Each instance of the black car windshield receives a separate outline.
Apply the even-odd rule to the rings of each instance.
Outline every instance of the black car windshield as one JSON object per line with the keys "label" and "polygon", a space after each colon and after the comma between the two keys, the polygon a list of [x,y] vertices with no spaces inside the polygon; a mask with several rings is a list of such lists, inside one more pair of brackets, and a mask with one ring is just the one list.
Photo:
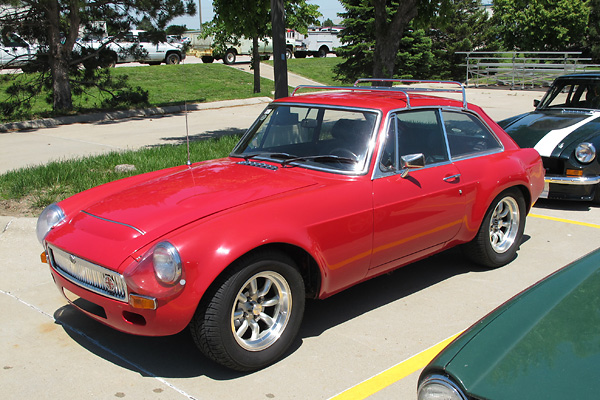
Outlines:
{"label": "black car windshield", "polygon": [[558,79],[550,89],[538,107],[538,109],[600,109],[600,80],[578,79]]}
{"label": "black car windshield", "polygon": [[358,173],[364,171],[370,150],[370,145],[378,113],[371,111],[333,108],[318,106],[275,105],[266,109],[252,128],[242,139],[230,155],[250,159],[259,159],[280,162],[284,167],[303,166],[313,168]]}

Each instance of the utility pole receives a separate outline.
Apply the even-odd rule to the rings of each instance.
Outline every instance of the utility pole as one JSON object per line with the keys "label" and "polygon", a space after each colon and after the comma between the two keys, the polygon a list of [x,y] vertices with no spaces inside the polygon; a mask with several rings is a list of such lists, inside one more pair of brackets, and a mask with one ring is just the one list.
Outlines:
{"label": "utility pole", "polygon": [[198,0],[198,12],[200,24],[199,31],[202,32],[202,19],[201,4],[201,0]]}
{"label": "utility pole", "polygon": [[286,53],[285,22],[284,0],[271,0],[271,13],[272,29],[273,49],[274,69],[275,91],[275,99],[289,96],[288,95],[287,64]]}

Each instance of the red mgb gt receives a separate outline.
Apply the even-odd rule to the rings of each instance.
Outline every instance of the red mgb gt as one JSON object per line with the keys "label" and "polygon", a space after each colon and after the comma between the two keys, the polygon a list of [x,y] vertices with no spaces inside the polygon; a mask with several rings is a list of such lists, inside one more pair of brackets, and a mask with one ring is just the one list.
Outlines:
{"label": "red mgb gt", "polygon": [[[526,215],[544,188],[544,173],[539,155],[534,149],[522,149],[478,107],[467,103],[464,88],[457,82],[458,88],[396,87],[391,80],[386,86],[322,87],[315,93],[274,100],[262,113],[227,158],[176,167],[119,180],[86,191],[44,209],[36,228],[56,285],[73,305],[93,318],[120,331],[147,336],[172,335],[189,326],[196,344],[209,359],[242,372],[265,367],[279,358],[292,343],[301,323],[306,297],[322,299],[358,283],[462,243],[466,254],[474,262],[492,269],[512,261],[521,242]],[[438,92],[461,92],[461,100],[431,96]]]}

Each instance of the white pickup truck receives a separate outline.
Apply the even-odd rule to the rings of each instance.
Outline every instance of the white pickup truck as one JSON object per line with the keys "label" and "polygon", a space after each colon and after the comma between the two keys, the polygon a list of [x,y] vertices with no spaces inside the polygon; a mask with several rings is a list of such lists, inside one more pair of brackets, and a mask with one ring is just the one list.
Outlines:
{"label": "white pickup truck", "polygon": [[133,30],[128,32],[120,38],[107,39],[103,41],[80,42],[80,46],[96,49],[100,48],[107,41],[106,48],[110,51],[109,56],[110,59],[105,62],[106,67],[119,63],[138,62],[153,65],[157,65],[162,63],[169,64],[178,64],[185,59],[186,54],[183,49],[183,45],[178,43],[169,43],[165,42],[153,43],[144,30]]}
{"label": "white pickup truck", "polygon": [[0,43],[0,68],[20,68],[22,67],[35,58],[37,51],[37,47],[30,44],[15,33],[9,33],[2,36]]}

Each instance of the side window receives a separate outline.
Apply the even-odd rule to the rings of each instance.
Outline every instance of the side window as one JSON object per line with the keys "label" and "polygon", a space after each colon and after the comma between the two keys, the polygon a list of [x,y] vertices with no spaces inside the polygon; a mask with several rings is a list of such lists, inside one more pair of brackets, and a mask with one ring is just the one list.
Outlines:
{"label": "side window", "polygon": [[[398,150],[398,159],[405,155],[418,154],[423,154],[425,158],[425,164],[428,165],[447,161],[449,160],[446,143],[440,119],[437,110],[418,110],[414,111],[406,111],[395,114],[390,121],[390,127],[387,140],[383,152],[381,162],[381,170],[386,171],[395,170],[397,162],[394,151]],[[393,140],[397,144],[394,150]],[[389,164],[393,161],[393,165]]]}
{"label": "side window", "polygon": [[487,152],[500,150],[501,146],[495,137],[481,121],[474,116],[467,113],[448,111],[443,111],[442,114],[449,144],[450,151],[452,158],[459,158]]}

